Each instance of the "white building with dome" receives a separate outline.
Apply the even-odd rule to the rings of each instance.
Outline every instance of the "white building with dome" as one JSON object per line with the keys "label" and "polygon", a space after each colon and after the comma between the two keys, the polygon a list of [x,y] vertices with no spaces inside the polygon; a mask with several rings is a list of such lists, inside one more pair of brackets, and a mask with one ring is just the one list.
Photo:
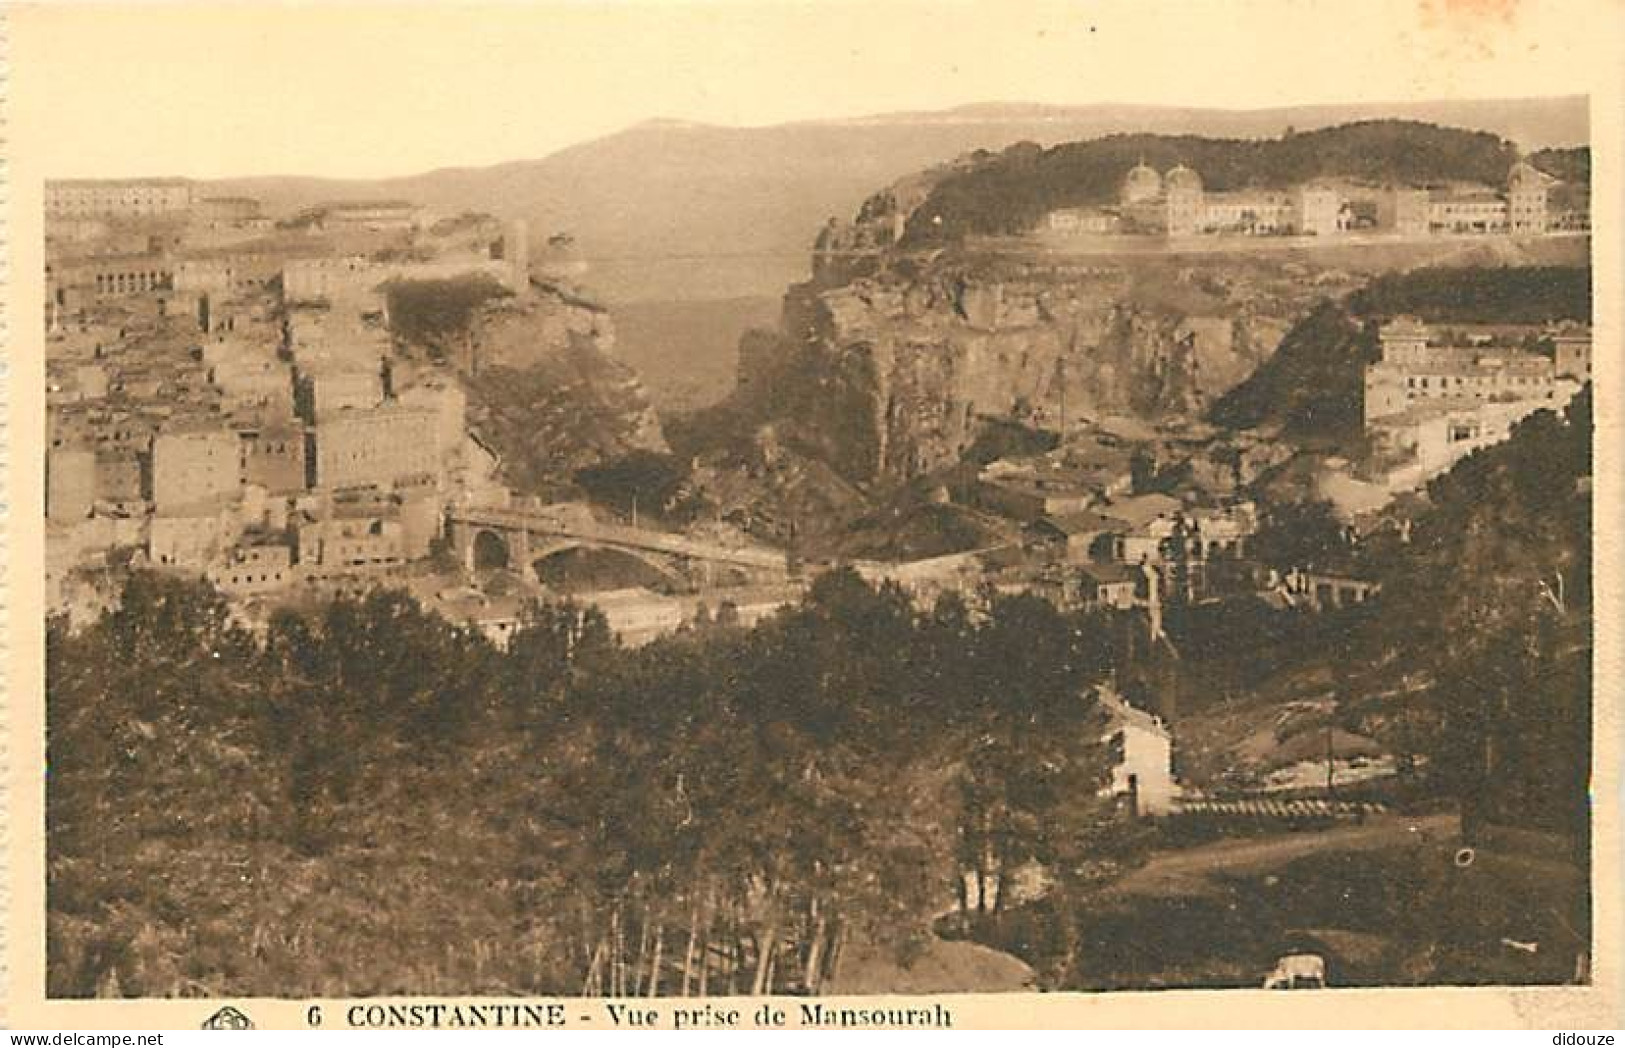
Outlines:
{"label": "white building with dome", "polygon": [[1510,168],[1504,189],[1474,185],[1353,189],[1334,180],[1321,179],[1282,189],[1207,190],[1199,172],[1182,162],[1161,173],[1142,160],[1128,170],[1119,188],[1117,206],[1074,207],[1051,211],[1043,225],[1051,232],[1064,235],[1117,233],[1182,237],[1197,235],[1288,236],[1334,236],[1350,230],[1361,202],[1377,216],[1365,219],[1368,228],[1410,235],[1485,233],[1536,235],[1588,226],[1587,215],[1574,216],[1553,206],[1552,191],[1563,184],[1521,159]]}

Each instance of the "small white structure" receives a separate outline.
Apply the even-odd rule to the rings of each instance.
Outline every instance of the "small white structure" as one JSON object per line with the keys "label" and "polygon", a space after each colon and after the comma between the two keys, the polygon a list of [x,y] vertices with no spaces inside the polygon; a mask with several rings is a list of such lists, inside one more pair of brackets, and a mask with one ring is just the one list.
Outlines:
{"label": "small white structure", "polygon": [[1116,758],[1110,783],[1101,791],[1106,795],[1127,797],[1135,815],[1167,815],[1180,791],[1172,771],[1172,739],[1170,731],[1160,718],[1129,705],[1110,683],[1097,687],[1097,700],[1109,719],[1102,738]]}

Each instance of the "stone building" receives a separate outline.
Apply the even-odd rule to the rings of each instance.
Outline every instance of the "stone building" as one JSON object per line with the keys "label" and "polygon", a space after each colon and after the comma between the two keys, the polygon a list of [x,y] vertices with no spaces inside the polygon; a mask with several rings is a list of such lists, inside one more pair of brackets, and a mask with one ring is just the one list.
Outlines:
{"label": "stone building", "polygon": [[306,520],[297,527],[298,561],[305,576],[318,579],[362,572],[375,572],[400,566],[405,562],[401,521],[382,514],[365,514],[321,520]]}
{"label": "stone building", "polygon": [[148,253],[103,256],[72,262],[47,264],[47,288],[49,297],[59,305],[69,306],[70,291],[86,298],[97,299],[165,292],[173,289],[174,265],[166,256]]}
{"label": "stone building", "polygon": [[335,258],[298,259],[287,262],[282,269],[282,295],[287,302],[310,302],[357,295],[382,281],[373,264],[366,259],[358,256]]}
{"label": "stone building", "polygon": [[1337,190],[1328,187],[1308,185],[1299,187],[1294,194],[1294,207],[1293,226],[1298,233],[1325,236],[1333,235],[1344,230],[1345,226],[1344,200]]}
{"label": "stone building", "polygon": [[1045,219],[1046,227],[1052,232],[1066,234],[1103,234],[1117,232],[1121,220],[1115,212],[1102,208],[1065,208],[1050,212]]}
{"label": "stone building", "polygon": [[1517,338],[1523,331],[1480,330],[1467,327],[1435,328],[1408,317],[1397,317],[1380,331],[1381,359],[1365,369],[1363,417],[1368,428],[1379,419],[1413,409],[1433,406],[1468,407],[1476,403],[1553,400],[1558,371],[1553,361],[1524,347]]}
{"label": "stone building", "polygon": [[365,369],[343,367],[325,368],[313,374],[301,376],[301,383],[304,387],[304,403],[308,405],[308,422],[319,423],[346,412],[370,410],[379,406],[383,400],[382,378],[378,366]]}
{"label": "stone building", "polygon": [[364,229],[376,231],[404,231],[417,227],[421,217],[419,208],[410,202],[397,200],[363,200],[334,202],[319,206],[313,214],[317,222],[323,229]]}
{"label": "stone building", "polygon": [[[1575,376],[1560,376],[1558,363],[1528,347],[1539,339],[1539,329],[1463,327],[1435,328],[1402,316],[1381,329],[1382,359],[1364,369],[1364,428],[1386,454],[1404,459],[1406,464],[1389,472],[1390,489],[1417,487],[1473,451],[1506,440],[1516,422],[1541,409],[1561,410],[1582,384]],[[1585,351],[1570,341],[1562,365],[1571,372],[1589,366],[1581,360],[1589,355],[1589,340]]]}
{"label": "stone building", "polygon": [[287,421],[240,431],[239,435],[243,445],[243,479],[245,484],[257,486],[272,495],[294,494],[304,490],[307,481],[306,444],[304,432],[291,419]]}
{"label": "stone building", "polygon": [[[1451,234],[1491,234],[1540,235],[1560,230],[1588,226],[1588,221],[1563,214],[1554,201],[1563,184],[1521,159],[1510,168],[1504,188],[1481,185],[1456,185],[1434,188],[1396,187],[1379,199],[1378,226],[1400,235]],[[1563,194],[1566,201],[1574,194]]]}
{"label": "stone building", "polygon": [[1507,194],[1508,226],[1513,234],[1545,234],[1549,229],[1548,192],[1550,187],[1556,180],[1546,175],[1527,162],[1520,160],[1509,172]]}
{"label": "stone building", "polygon": [[226,509],[213,512],[154,517],[149,521],[148,554],[150,563],[155,566],[204,571],[228,548],[235,544],[241,532],[240,523],[232,510]]}
{"label": "stone building", "polygon": [[1404,236],[1423,236],[1430,232],[1429,195],[1427,190],[1408,187],[1396,187],[1378,199],[1378,226]]}
{"label": "stone building", "polygon": [[1205,189],[1201,175],[1181,163],[1163,176],[1142,163],[1131,169],[1120,190],[1118,213],[1092,220],[1089,229],[1082,228],[1090,209],[1072,209],[1051,213],[1049,227],[1064,232],[1123,230],[1129,232],[1177,235],[1221,233],[1252,235],[1333,235],[1346,228],[1343,194],[1327,185],[1304,185],[1288,190],[1246,188],[1215,192]]}
{"label": "stone building", "polygon": [[241,196],[200,197],[192,202],[191,211],[194,219],[205,222],[222,223],[236,223],[250,221],[261,217],[261,202],[254,198]]}
{"label": "stone building", "polygon": [[77,218],[99,216],[126,218],[179,215],[188,211],[193,204],[193,188],[187,180],[172,178],[136,178],[132,179],[86,179],[48,180],[45,185],[45,213],[50,218]]}
{"label": "stone building", "polygon": [[295,575],[291,549],[285,545],[234,546],[225,552],[222,558],[209,567],[208,577],[215,587],[230,596],[247,597],[267,595],[284,589],[295,581]]}
{"label": "stone building", "polygon": [[1122,202],[1125,206],[1133,204],[1146,204],[1162,199],[1162,174],[1142,160],[1129,169],[1128,175],[1123,179]]}
{"label": "stone building", "polygon": [[1554,346],[1554,370],[1558,377],[1572,379],[1581,383],[1590,382],[1592,378],[1592,331],[1589,325],[1567,324],[1552,329],[1546,336]]}
{"label": "stone building", "polygon": [[133,506],[147,501],[147,492],[150,486],[147,475],[148,469],[144,456],[135,449],[98,448],[95,454],[95,497],[98,503],[105,503],[115,506]]}
{"label": "stone building", "polygon": [[1283,234],[1293,230],[1297,211],[1292,195],[1284,192],[1257,190],[1244,190],[1224,193],[1206,193],[1192,232],[1235,233],[1250,235]]}
{"label": "stone building", "polygon": [[359,486],[391,487],[400,482],[440,476],[440,449],[434,436],[438,419],[435,413],[421,409],[390,405],[367,411],[349,411],[320,421],[313,430],[312,486],[329,489]]}
{"label": "stone building", "polygon": [[1430,194],[1428,201],[1428,215],[1429,231],[1436,233],[1498,233],[1508,229],[1508,202],[1499,194],[1490,190],[1458,190],[1458,191]]}
{"label": "stone building", "polygon": [[234,499],[241,493],[242,469],[240,441],[236,433],[227,428],[160,433],[152,441],[152,496],[156,513],[161,516],[172,515],[225,499]]}
{"label": "stone building", "polygon": [[466,432],[467,397],[463,390],[454,380],[438,377],[424,379],[399,392],[397,399],[401,406],[433,412],[436,418],[435,439],[442,450],[447,451],[459,448]]}
{"label": "stone building", "polygon": [[1170,170],[1164,180],[1166,208],[1166,224],[1168,233],[1175,236],[1188,235],[1201,231],[1206,224],[1205,195],[1204,185],[1199,175],[1192,169],[1182,164]]}
{"label": "stone building", "polygon": [[82,519],[89,516],[96,496],[96,458],[94,450],[80,446],[49,448],[46,458],[46,517],[53,521],[69,521]]}
{"label": "stone building", "polygon": [[1081,567],[1078,585],[1078,599],[1081,606],[1089,608],[1107,608],[1115,610],[1129,610],[1141,604],[1139,592],[1143,580],[1141,570],[1127,565],[1111,563],[1090,563]]}

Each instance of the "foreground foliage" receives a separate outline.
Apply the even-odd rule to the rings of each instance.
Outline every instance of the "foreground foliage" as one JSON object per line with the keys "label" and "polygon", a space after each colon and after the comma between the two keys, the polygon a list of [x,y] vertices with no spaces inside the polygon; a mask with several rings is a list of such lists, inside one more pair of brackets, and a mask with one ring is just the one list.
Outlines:
{"label": "foreground foliage", "polygon": [[1090,627],[1030,598],[1004,598],[979,622],[953,601],[920,616],[897,589],[874,590],[848,571],[823,576],[803,606],[752,630],[717,625],[632,652],[617,648],[601,618],[567,605],[536,605],[506,653],[390,591],[332,603],[311,616],[279,615],[259,640],[233,626],[226,603],[204,585],[153,574],[133,575],[119,610],[79,635],[49,631],[49,991],[54,995],[541,993],[662,994],[817,990],[853,938],[906,952],[969,879],[994,901],[1006,872],[1028,859],[1073,866],[1100,849],[1101,722],[1083,684],[1099,675],[1107,651]]}

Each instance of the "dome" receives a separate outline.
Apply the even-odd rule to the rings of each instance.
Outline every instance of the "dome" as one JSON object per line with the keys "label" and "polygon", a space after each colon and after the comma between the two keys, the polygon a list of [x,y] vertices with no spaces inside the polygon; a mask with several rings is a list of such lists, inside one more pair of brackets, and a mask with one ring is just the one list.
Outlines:
{"label": "dome", "polygon": [[1203,186],[1200,176],[1192,169],[1181,164],[1167,172],[1166,185],[1168,189],[1202,190]]}
{"label": "dome", "polygon": [[1142,161],[1129,171],[1125,179],[1122,190],[1122,196],[1125,201],[1130,203],[1154,198],[1161,195],[1163,186],[1161,175]]}

